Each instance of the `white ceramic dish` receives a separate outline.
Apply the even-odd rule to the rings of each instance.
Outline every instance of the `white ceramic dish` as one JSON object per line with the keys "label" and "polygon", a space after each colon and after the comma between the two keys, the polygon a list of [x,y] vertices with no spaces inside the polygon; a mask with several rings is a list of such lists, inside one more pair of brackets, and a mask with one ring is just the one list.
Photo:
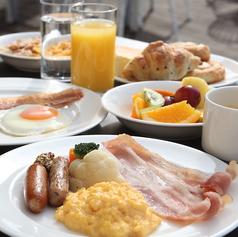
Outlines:
{"label": "white ceramic dish", "polygon": [[[0,51],[0,55],[5,62],[10,65],[18,69],[23,71],[34,72],[40,72],[40,64],[41,58],[37,57],[17,56],[1,52]],[[16,33],[0,36],[0,47],[6,46],[11,44],[15,41],[19,39],[28,38],[33,38],[39,36],[40,36],[40,32],[25,32],[23,33]]]}
{"label": "white ceramic dish", "polygon": [[[60,237],[79,236],[86,236],[79,233],[72,232],[65,227],[54,218],[55,208],[48,206],[42,213],[36,214],[29,212],[25,205],[23,197],[23,185],[26,169],[34,161],[36,156],[44,152],[50,151],[58,155],[67,155],[69,149],[79,142],[89,142],[93,141],[97,143],[110,140],[117,136],[112,135],[92,135],[88,136],[80,136],[61,138],[30,144],[11,151],[5,154],[0,157],[0,191],[1,195],[0,210],[0,230],[5,233],[11,236],[32,237],[49,237],[56,236]],[[222,210],[213,218],[209,220],[188,224],[163,220],[161,225],[149,236],[185,237],[218,236],[223,236],[235,229],[238,225],[238,214],[237,210],[238,202],[238,180],[234,180],[228,192],[234,199],[232,204]],[[227,164],[216,158],[198,150],[178,144],[160,140],[138,137],[134,137],[139,143],[148,149],[159,154],[172,163],[179,166],[197,169],[208,174],[212,174],[218,171],[223,171],[227,168]]]}
{"label": "white ceramic dish", "polygon": [[[210,86],[214,87],[218,87],[223,86],[235,84],[238,82],[238,62],[235,61],[226,57],[221,56],[213,54],[211,54],[211,60],[213,60],[221,63],[226,69],[226,78],[223,80],[222,81],[210,84]],[[117,37],[116,42],[119,45],[135,48],[144,49],[148,44],[148,43],[140,41],[129,39],[128,39],[121,37]],[[115,76],[115,80],[120,82],[123,83],[132,83],[132,82],[124,78],[122,78]]]}
{"label": "white ceramic dish", "polygon": [[[45,60],[47,65],[48,64],[50,68],[51,68],[55,71],[63,71],[69,74],[70,74],[70,70],[71,56],[67,58],[46,57],[45,55]],[[56,45],[63,40],[69,40],[70,38],[70,34],[66,35],[62,35],[54,34],[47,39],[45,41],[43,44],[43,48],[46,50],[47,47],[51,45]]]}
{"label": "white ceramic dish", "polygon": [[141,91],[143,87],[154,89],[159,89],[174,92],[181,86],[181,82],[167,81],[147,81],[145,82],[131,83],[122,85],[114,88],[106,92],[102,97],[102,104],[105,109],[109,112],[116,116],[122,124],[142,135],[150,136],[164,139],[175,140],[189,139],[196,138],[201,136],[202,127],[202,123],[185,124],[181,124],[163,123],[147,121],[136,119],[130,117],[132,106],[132,95],[133,95]]}
{"label": "white ceramic dish", "polygon": [[[106,117],[107,113],[103,108],[101,104],[101,99],[100,95],[93,92],[85,88],[81,88],[84,94],[84,96],[82,99],[62,108],[61,111],[66,114],[71,118],[73,122],[68,126],[62,129],[47,133],[39,135],[34,136],[18,137],[8,135],[0,131],[0,146],[9,145],[17,145],[30,143],[42,140],[50,139],[52,138],[79,134],[99,124]],[[52,80],[33,79],[27,78],[0,78],[0,92],[1,98],[6,97],[11,97],[20,96],[26,94],[32,94],[42,92],[57,92],[71,87],[76,88],[80,88],[80,87],[67,83],[63,83]],[[0,110],[0,118],[6,111],[4,110]]]}

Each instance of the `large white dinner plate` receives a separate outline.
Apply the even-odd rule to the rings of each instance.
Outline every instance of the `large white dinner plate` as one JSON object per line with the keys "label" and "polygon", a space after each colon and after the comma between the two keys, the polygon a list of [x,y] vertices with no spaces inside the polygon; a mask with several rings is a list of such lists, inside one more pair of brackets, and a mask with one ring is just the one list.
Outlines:
{"label": "large white dinner plate", "polygon": [[[235,84],[238,82],[238,62],[229,58],[213,54],[211,54],[211,60],[213,60],[221,63],[226,69],[226,78],[223,80],[215,83],[211,83],[210,86],[215,87],[225,86]],[[116,40],[116,45],[120,45],[134,48],[143,49],[149,44],[146,42],[139,41],[137,40],[129,39],[121,37],[117,37]],[[124,83],[133,83],[133,82],[128,80],[125,78],[123,78],[115,76],[115,80]]]}
{"label": "large white dinner plate", "polygon": [[[7,145],[18,145],[30,143],[38,141],[52,138],[72,135],[79,134],[99,124],[106,117],[107,113],[104,109],[101,104],[101,96],[87,89],[76,86],[69,83],[63,83],[56,81],[52,80],[48,80],[27,78],[0,78],[0,94],[1,98],[12,97],[20,96],[28,94],[32,94],[42,92],[58,92],[67,89],[71,87],[76,88],[81,88],[85,96],[80,100],[72,103],[68,106],[59,109],[68,116],[73,121],[70,125],[64,128],[51,132],[43,134],[31,136],[19,137],[8,135],[0,131],[0,146]],[[7,110],[0,110],[0,119],[3,114],[7,112]]]}
{"label": "large white dinner plate", "polygon": [[[75,236],[84,236],[84,235],[70,231],[54,218],[55,208],[48,206],[42,213],[36,214],[31,213],[25,206],[23,195],[23,183],[27,167],[32,164],[36,156],[42,153],[51,151],[56,155],[67,155],[70,148],[74,147],[75,144],[81,142],[94,142],[99,143],[110,140],[116,137],[115,135],[87,135],[79,136],[59,138],[30,144],[21,147],[4,154],[0,158],[0,191],[1,195],[0,210],[0,230],[5,233],[11,236],[32,237],[30,236],[41,237],[49,237],[56,236],[60,237]],[[179,222],[173,222],[164,219],[162,223],[150,236],[188,237],[215,236],[223,236],[233,230],[238,226],[238,214],[237,210],[238,202],[238,180],[234,180],[228,192],[234,199],[232,204],[219,212],[216,216],[209,220],[187,224]],[[227,165],[223,162],[212,156],[198,150],[178,144],[160,140],[138,137],[134,137],[139,143],[150,150],[159,154],[172,163],[179,166],[194,168],[206,173],[211,174],[218,171],[225,171]]]}
{"label": "large white dinner plate", "polygon": [[173,81],[143,81],[145,82],[130,83],[121,85],[114,88],[106,92],[102,97],[102,104],[105,109],[109,112],[117,117],[119,121],[127,127],[137,132],[138,134],[162,139],[175,140],[193,139],[201,136],[203,123],[189,123],[185,124],[171,123],[165,123],[148,121],[132,118],[130,117],[132,109],[132,96],[140,91],[144,88],[156,89],[174,92],[181,86],[181,82]]}
{"label": "large white dinner plate", "polygon": [[[18,69],[19,70],[31,72],[40,72],[40,61],[41,61],[40,57],[39,57],[19,56],[6,53],[0,51],[0,55],[5,62],[10,65]],[[28,38],[32,38],[40,36],[40,32],[21,32],[19,33],[14,33],[1,36],[0,37],[0,47],[2,47],[10,45],[17,40],[22,39]]]}

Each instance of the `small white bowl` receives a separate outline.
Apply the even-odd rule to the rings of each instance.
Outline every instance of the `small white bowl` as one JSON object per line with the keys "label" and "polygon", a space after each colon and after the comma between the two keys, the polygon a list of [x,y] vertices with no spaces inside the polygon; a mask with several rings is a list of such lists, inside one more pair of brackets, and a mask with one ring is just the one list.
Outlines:
{"label": "small white bowl", "polygon": [[[48,57],[45,56],[45,61],[48,66],[56,71],[63,71],[66,73],[70,74],[71,60],[71,56],[67,58]],[[66,35],[53,35],[53,37],[50,37],[44,41],[43,46],[44,49],[51,45],[56,45],[63,40],[69,40],[71,36],[72,35],[68,34]]]}
{"label": "small white bowl", "polygon": [[[40,72],[40,65],[41,57],[18,56],[1,52],[0,53],[1,58],[2,56],[3,61],[12,66],[18,69],[23,71],[34,72]],[[33,38],[39,36],[40,36],[40,32],[25,32],[23,33],[16,33],[0,36],[0,47],[6,46],[11,44],[15,41],[19,39],[28,38]]]}
{"label": "small white bowl", "polygon": [[202,127],[202,123],[181,124],[165,123],[147,121],[136,119],[130,117],[132,106],[132,95],[133,95],[141,91],[143,87],[147,87],[147,88],[164,90],[174,92],[181,86],[181,82],[173,81],[144,81],[146,82],[131,83],[119,86],[116,87],[106,92],[102,97],[102,104],[105,109],[117,117],[119,121],[127,127],[135,131],[139,134],[163,139],[172,140],[180,140],[191,139],[201,137]]}

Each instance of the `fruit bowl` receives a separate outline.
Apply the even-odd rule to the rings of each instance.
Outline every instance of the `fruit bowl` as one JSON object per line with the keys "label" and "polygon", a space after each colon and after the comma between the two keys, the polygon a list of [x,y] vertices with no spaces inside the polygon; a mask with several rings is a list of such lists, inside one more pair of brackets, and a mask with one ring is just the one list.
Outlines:
{"label": "fruit bowl", "polygon": [[201,136],[202,128],[203,123],[191,123],[187,124],[152,122],[154,121],[148,121],[132,118],[130,117],[133,103],[132,102],[132,96],[140,91],[144,88],[158,89],[173,92],[180,88],[182,82],[174,81],[144,81],[146,82],[131,83],[122,85],[114,88],[106,92],[102,97],[102,104],[105,109],[112,114],[116,116],[121,123],[132,130],[137,132],[139,134],[146,136],[169,140],[179,140],[192,139],[197,138]]}

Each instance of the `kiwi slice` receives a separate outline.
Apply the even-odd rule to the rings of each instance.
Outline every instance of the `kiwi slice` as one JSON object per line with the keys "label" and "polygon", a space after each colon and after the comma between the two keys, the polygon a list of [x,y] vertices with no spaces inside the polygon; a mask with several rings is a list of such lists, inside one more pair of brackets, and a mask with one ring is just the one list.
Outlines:
{"label": "kiwi slice", "polygon": [[160,107],[164,106],[165,100],[161,94],[151,89],[147,88],[143,88],[141,93],[142,97],[145,101],[147,107],[155,106]]}

